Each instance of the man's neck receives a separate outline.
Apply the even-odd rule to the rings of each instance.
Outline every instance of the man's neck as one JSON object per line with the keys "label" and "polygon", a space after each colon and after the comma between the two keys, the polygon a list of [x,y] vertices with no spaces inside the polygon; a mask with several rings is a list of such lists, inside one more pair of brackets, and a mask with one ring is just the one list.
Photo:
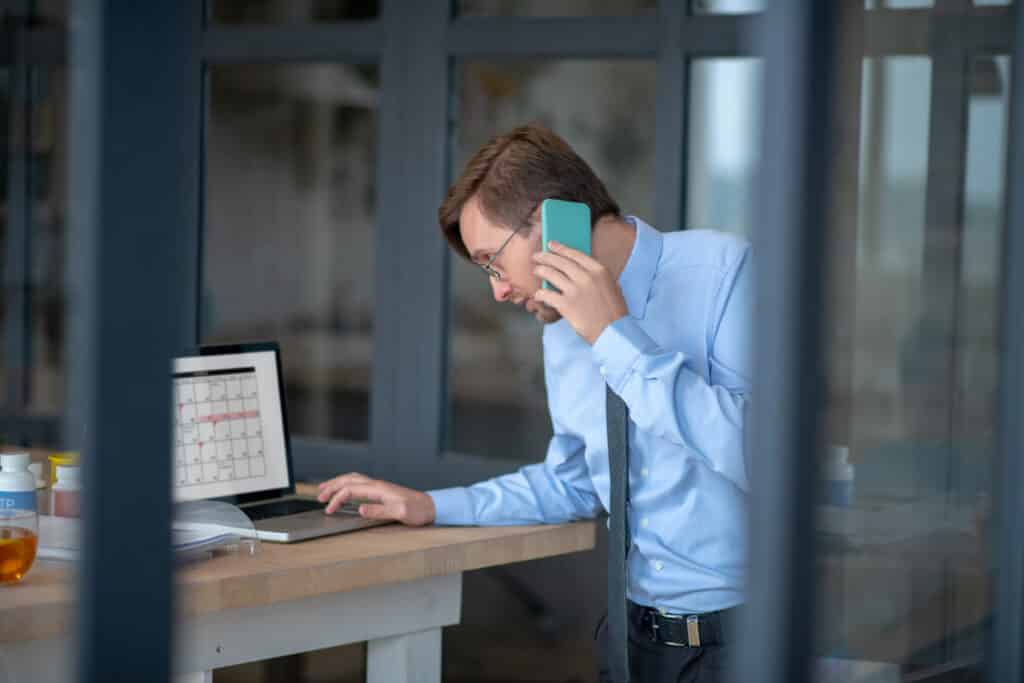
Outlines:
{"label": "man's neck", "polygon": [[627,220],[613,216],[607,216],[602,218],[595,224],[592,234],[592,253],[594,258],[607,268],[616,279],[622,274],[633,248],[636,237],[636,228]]}

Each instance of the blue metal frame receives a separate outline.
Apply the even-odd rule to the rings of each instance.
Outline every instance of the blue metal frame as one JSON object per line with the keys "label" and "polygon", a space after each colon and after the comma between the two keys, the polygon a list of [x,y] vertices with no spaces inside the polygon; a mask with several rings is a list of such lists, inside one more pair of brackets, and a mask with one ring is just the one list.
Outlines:
{"label": "blue metal frame", "polygon": [[810,680],[810,656],[814,633],[816,585],[814,566],[813,509],[819,439],[819,420],[824,374],[822,320],[823,261],[830,190],[831,94],[829,87],[835,43],[834,2],[774,2],[760,31],[752,37],[765,53],[765,101],[758,203],[760,223],[754,234],[757,342],[753,347],[755,400],[748,421],[747,460],[752,480],[749,544],[750,583],[737,650],[737,680],[770,683],[802,683]]}
{"label": "blue metal frame", "polygon": [[[194,224],[198,164],[195,151],[182,142],[195,137],[196,100],[198,94],[195,28],[190,4],[174,0],[141,3],[75,2],[70,56],[72,61],[70,198],[73,206],[69,232],[71,316],[67,345],[70,370],[67,432],[84,455],[83,551],[77,636],[81,681],[135,680],[168,681],[171,675],[173,586],[170,538],[171,494],[171,395],[167,385],[172,359],[189,341],[192,302],[186,296],[194,286],[195,230],[185,227]],[[159,87],[124,87],[128,83],[159,83]]]}
{"label": "blue metal frame", "polygon": [[1012,683],[1024,681],[1024,545],[1020,540],[1024,525],[1024,418],[1021,411],[1024,404],[1024,13],[1018,10],[1014,26],[1016,37],[1011,73],[1010,135],[1008,156],[1007,221],[1003,254],[1002,382],[1000,401],[1000,435],[997,503],[999,507],[995,521],[1000,543],[996,557],[996,577],[993,603],[995,607],[994,627],[987,680]]}

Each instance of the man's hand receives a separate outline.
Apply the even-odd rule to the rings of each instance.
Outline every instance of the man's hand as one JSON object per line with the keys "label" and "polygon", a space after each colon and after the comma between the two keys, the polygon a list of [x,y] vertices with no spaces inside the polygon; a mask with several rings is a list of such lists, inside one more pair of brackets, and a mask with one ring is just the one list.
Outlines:
{"label": "man's hand", "polygon": [[432,498],[426,493],[406,488],[387,482],[375,480],[358,473],[349,473],[331,479],[320,484],[318,498],[319,502],[328,502],[324,512],[331,514],[350,500],[372,501],[359,505],[359,515],[369,519],[379,519],[394,520],[410,526],[421,526],[433,523],[436,513]]}
{"label": "man's hand", "polygon": [[534,273],[549,282],[561,292],[541,288],[533,295],[533,299],[558,311],[581,337],[592,346],[607,326],[628,314],[628,309],[618,283],[605,266],[586,254],[553,241],[549,243],[550,252],[537,252],[533,256],[535,262]]}

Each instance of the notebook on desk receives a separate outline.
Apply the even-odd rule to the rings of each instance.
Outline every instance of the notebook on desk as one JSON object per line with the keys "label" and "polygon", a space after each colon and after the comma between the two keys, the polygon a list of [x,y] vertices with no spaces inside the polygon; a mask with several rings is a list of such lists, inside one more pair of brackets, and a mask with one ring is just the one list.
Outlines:
{"label": "notebook on desk", "polygon": [[204,346],[189,355],[175,359],[173,377],[175,425],[174,502],[216,499],[236,504],[252,521],[257,537],[266,541],[293,542],[388,523],[359,517],[357,506],[348,504],[332,515],[325,514],[323,504],[296,496],[279,350],[275,342]]}

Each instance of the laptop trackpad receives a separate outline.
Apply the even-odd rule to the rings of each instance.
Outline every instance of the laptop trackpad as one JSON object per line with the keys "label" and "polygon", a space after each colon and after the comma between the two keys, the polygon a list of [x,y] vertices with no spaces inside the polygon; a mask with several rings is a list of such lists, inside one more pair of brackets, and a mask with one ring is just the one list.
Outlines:
{"label": "laptop trackpad", "polygon": [[287,532],[300,532],[304,537],[311,534],[336,533],[385,524],[391,520],[375,520],[363,518],[356,514],[342,514],[326,515],[321,509],[302,513],[260,520],[254,524],[258,531]]}

